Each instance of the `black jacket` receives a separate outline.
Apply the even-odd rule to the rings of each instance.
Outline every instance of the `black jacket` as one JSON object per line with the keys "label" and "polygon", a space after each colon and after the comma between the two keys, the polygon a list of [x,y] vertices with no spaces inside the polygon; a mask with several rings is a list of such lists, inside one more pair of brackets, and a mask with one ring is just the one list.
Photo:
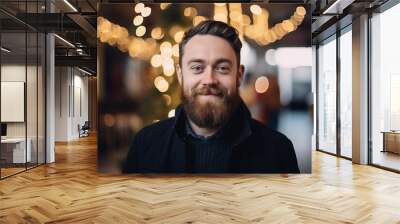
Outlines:
{"label": "black jacket", "polygon": [[[233,119],[240,119],[240,127],[235,127],[230,138],[232,141],[232,152],[230,162],[230,173],[299,173],[296,155],[291,141],[284,135],[270,129],[256,120],[252,119],[249,111],[242,101]],[[176,110],[175,117],[155,123],[142,129],[135,137],[122,168],[123,173],[189,173],[190,159],[191,154],[186,143],[186,136],[185,123],[186,115],[181,105]]]}

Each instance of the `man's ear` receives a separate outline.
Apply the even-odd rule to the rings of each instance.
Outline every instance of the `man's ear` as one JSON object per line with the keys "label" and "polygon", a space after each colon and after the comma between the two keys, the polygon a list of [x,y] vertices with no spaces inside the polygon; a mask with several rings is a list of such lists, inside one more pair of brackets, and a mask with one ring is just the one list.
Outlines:
{"label": "man's ear", "polygon": [[238,77],[237,83],[238,87],[240,86],[243,80],[245,68],[244,65],[240,65],[238,69],[238,74],[237,79]]}
{"label": "man's ear", "polygon": [[179,84],[182,86],[182,72],[181,68],[179,64],[176,64],[176,71]]}

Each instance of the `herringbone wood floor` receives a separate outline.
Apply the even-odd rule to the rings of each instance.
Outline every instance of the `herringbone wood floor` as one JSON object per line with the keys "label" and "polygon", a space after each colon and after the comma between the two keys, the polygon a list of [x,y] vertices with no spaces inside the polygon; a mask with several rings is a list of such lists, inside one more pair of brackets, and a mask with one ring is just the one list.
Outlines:
{"label": "herringbone wood floor", "polygon": [[0,181],[0,223],[174,223],[374,223],[400,223],[400,175],[368,166],[353,165],[351,162],[318,152],[313,152],[313,175],[294,175],[287,177],[276,175],[165,176],[115,176],[96,173],[96,139],[92,137],[66,144],[58,144],[56,148],[57,163],[40,167],[7,179]]}

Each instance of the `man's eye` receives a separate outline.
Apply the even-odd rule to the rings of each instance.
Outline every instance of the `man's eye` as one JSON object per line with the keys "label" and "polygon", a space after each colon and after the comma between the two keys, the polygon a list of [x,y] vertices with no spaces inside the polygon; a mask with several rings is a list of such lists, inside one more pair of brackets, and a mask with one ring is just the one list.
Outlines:
{"label": "man's eye", "polygon": [[198,73],[202,72],[203,69],[202,66],[192,66],[191,69],[193,72]]}
{"label": "man's eye", "polygon": [[230,71],[229,67],[225,66],[219,66],[216,68],[218,72],[224,73],[228,73]]}

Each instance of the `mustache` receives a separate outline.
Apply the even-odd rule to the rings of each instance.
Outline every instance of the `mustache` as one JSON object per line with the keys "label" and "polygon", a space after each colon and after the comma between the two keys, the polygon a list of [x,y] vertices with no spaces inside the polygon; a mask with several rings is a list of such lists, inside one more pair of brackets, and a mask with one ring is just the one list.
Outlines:
{"label": "mustache", "polygon": [[193,89],[193,96],[202,95],[213,95],[221,97],[225,96],[226,94],[224,90],[216,86],[204,86],[202,87]]}

